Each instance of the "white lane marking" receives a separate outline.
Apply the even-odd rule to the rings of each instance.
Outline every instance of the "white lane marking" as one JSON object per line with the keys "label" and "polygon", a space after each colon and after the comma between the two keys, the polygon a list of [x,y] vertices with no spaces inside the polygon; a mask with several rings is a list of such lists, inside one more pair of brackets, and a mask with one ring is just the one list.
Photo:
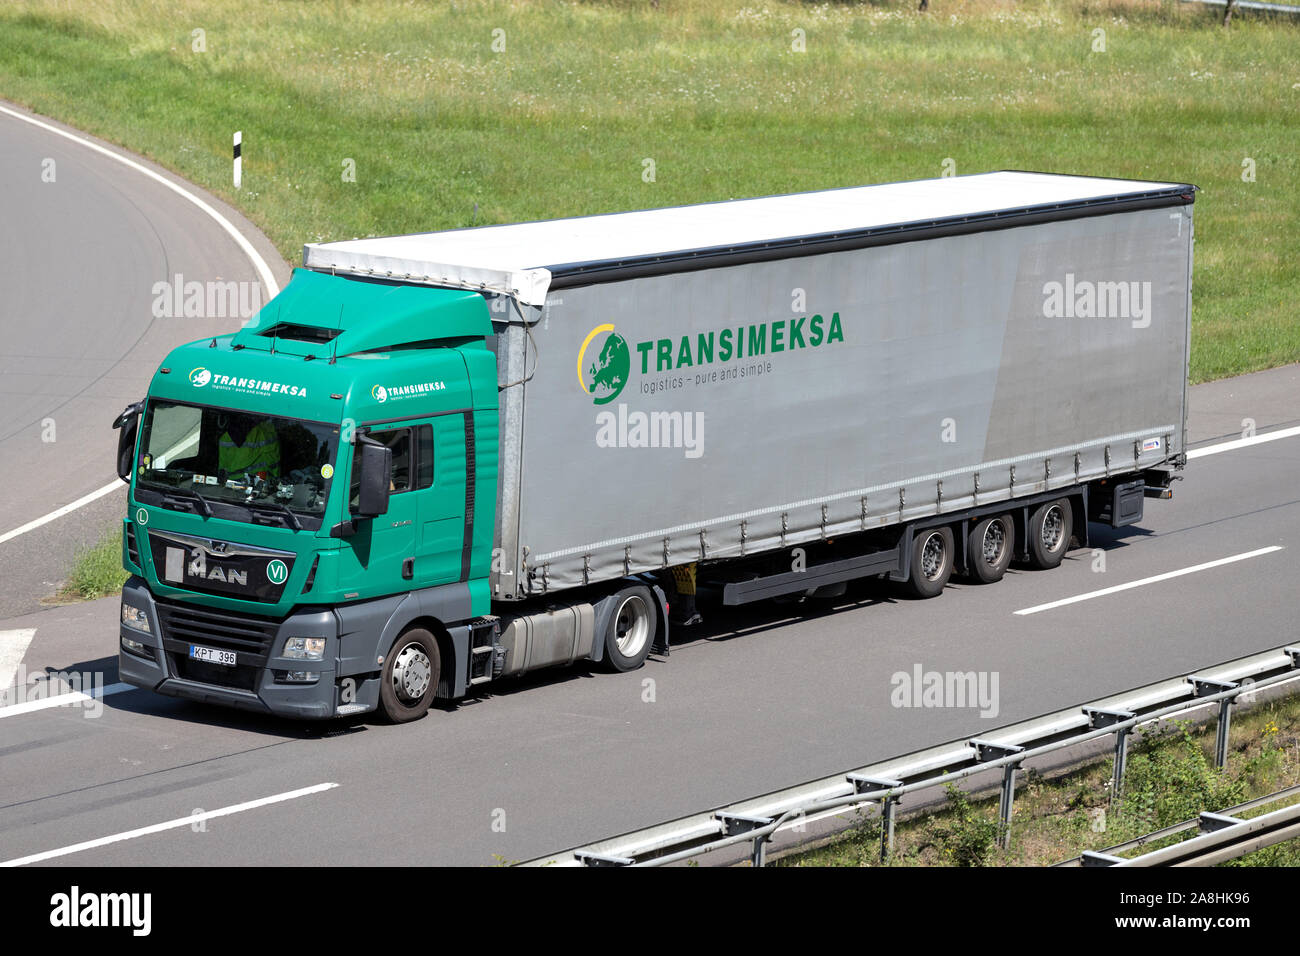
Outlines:
{"label": "white lane marking", "polygon": [[116,478],[113,482],[70,503],[1,535],[0,540],[1,544],[44,525],[84,506],[118,489],[125,489],[127,484]]}
{"label": "white lane marking", "polygon": [[1300,435],[1300,427],[1293,427],[1220,443],[1191,450],[1187,452],[1187,458],[1192,459],[1259,444]]}
{"label": "white lane marking", "polygon": [[[278,294],[279,288],[270,267],[245,236],[216,209],[178,184],[129,158],[81,137],[35,118],[0,105],[0,112],[77,143],[134,169],[161,184],[195,205],[218,223],[222,229],[232,237],[241,250],[252,262],[266,291],[268,300]],[[0,545],[88,504],[109,493],[122,483],[113,482],[75,501],[0,536]]]}
{"label": "white lane marking", "polygon": [[0,867],[15,867],[31,864],[165,831],[193,825],[202,822],[326,791],[338,787],[337,783],[327,782],[214,810],[197,813],[180,818],[64,847],[6,861],[0,862]]}
{"label": "white lane marking", "polygon": [[[75,501],[0,536],[0,544],[43,525],[90,503],[118,489],[125,489],[128,484],[118,479],[105,486]],[[168,459],[179,450],[197,442],[199,430],[190,433],[162,454]],[[8,686],[0,680],[0,687]]]}
{"label": "white lane marking", "polygon": [[20,664],[33,637],[36,632],[35,628],[0,631],[0,690],[11,687]]}
{"label": "white lane marking", "polygon": [[235,242],[255,267],[266,291],[268,300],[278,294],[279,288],[270,267],[249,241],[227,218],[205,201],[176,183],[128,157],[101,146],[89,140],[28,115],[0,105],[0,112],[70,140],[123,164],[156,181],[193,204],[213,219]]}
{"label": "white lane marking", "polygon": [[33,700],[0,707],[0,719],[51,708],[84,703],[88,701],[135,689],[134,685],[121,682],[104,687],[94,688],[89,692],[73,691]]}
{"label": "white lane marking", "polygon": [[1282,550],[1283,546],[1270,546],[1185,568],[1094,591],[1055,601],[1015,611],[1015,615],[1024,616],[1072,604],[1198,572]]}

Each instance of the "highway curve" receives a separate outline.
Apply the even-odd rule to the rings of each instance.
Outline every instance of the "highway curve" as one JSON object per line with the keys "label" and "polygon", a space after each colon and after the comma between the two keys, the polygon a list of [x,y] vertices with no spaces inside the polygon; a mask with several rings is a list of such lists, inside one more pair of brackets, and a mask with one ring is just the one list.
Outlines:
{"label": "highway curve", "polygon": [[[143,396],[150,377],[167,351],[178,343],[234,329],[238,317],[160,318],[154,315],[156,282],[257,282],[263,302],[268,295],[253,261],[212,215],[147,174],[101,153],[84,141],[140,164],[204,201],[238,229],[282,285],[290,272],[267,239],[230,207],[153,164],[40,116],[41,127],[14,115],[32,116],[20,108],[0,101],[0,422],[0,618],[33,610],[64,575],[77,548],[93,542],[124,509],[124,492],[114,491],[73,512],[4,541],[6,535],[109,484],[114,478],[115,435],[108,426],[124,405]],[[83,142],[72,141],[46,126],[76,134]]]}

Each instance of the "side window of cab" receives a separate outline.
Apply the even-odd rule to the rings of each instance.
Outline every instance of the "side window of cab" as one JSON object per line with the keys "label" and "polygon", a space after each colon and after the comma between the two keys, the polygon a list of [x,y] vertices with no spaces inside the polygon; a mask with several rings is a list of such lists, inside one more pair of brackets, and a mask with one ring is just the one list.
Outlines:
{"label": "side window of cab", "polygon": [[[434,468],[432,430],[429,424],[388,430],[367,432],[367,437],[384,444],[392,450],[392,471],[390,475],[390,494],[398,494],[432,485]],[[350,507],[354,509],[359,505],[359,482],[354,468],[350,490]]]}

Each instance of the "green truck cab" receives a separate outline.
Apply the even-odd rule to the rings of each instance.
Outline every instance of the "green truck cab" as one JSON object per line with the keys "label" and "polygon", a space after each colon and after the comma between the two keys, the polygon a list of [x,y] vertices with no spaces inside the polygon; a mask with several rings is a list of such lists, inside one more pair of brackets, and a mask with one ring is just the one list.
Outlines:
{"label": "green truck cab", "polygon": [[[392,285],[296,270],[292,282],[241,331],[175,348],[155,375],[146,399],[120,417],[119,473],[130,481],[123,561],[132,575],[123,590],[120,665],[122,680],[166,694],[303,718],[322,718],[385,707],[391,717],[419,716],[434,691],[454,699],[475,675],[468,666],[441,666],[443,656],[469,662],[476,621],[490,622],[488,582],[496,504],[497,362],[489,347],[493,332],[484,298],[473,292]],[[388,654],[406,657],[388,664],[389,697],[385,702],[380,687]],[[399,631],[415,635],[403,648],[393,646]],[[478,676],[492,665],[486,653]]]}

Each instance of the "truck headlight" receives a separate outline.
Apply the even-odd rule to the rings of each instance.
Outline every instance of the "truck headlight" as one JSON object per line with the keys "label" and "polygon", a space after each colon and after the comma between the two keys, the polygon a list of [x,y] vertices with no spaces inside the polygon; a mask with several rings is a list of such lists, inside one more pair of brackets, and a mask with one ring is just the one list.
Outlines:
{"label": "truck headlight", "polygon": [[143,609],[124,603],[121,606],[121,623],[127,627],[148,634],[152,633],[147,615]]}
{"label": "truck headlight", "polygon": [[326,638],[319,638],[290,637],[286,642],[282,656],[288,658],[317,661],[322,661],[325,649]]}

